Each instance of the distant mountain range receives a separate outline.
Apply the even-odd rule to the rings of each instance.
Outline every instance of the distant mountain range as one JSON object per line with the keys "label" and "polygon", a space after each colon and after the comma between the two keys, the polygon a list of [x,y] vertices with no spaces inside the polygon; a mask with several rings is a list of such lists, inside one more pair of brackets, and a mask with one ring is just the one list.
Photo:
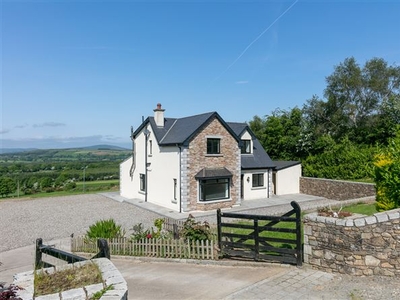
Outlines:
{"label": "distant mountain range", "polygon": [[[120,146],[106,145],[95,145],[91,146],[84,147],[70,148],[63,148],[66,149],[73,149],[94,150],[112,150],[117,151],[119,150],[124,151],[129,150],[128,148],[118,147]],[[45,150],[51,150],[53,149],[48,149],[28,148],[0,148],[0,154],[14,153],[29,152],[36,151],[36,150],[40,151]]]}

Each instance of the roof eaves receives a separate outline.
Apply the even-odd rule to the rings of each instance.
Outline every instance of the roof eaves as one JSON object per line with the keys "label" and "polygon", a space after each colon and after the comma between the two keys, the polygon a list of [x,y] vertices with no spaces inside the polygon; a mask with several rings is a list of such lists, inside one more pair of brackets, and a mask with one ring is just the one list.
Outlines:
{"label": "roof eaves", "polygon": [[149,122],[149,118],[148,116],[134,132],[133,134],[133,138],[137,138],[136,137],[141,131],[150,121]]}

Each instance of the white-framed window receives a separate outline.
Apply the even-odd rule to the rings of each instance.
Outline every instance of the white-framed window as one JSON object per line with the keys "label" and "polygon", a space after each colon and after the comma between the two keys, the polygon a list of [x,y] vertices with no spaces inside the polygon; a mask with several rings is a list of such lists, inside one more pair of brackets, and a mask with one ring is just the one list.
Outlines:
{"label": "white-framed window", "polygon": [[177,179],[174,178],[173,181],[173,199],[176,200],[177,200]]}
{"label": "white-framed window", "polygon": [[199,201],[212,201],[226,199],[230,199],[230,178],[221,178],[217,179],[211,179],[199,180]]}
{"label": "white-framed window", "polygon": [[146,178],[145,174],[140,174],[140,191],[145,191],[146,187]]}
{"label": "white-framed window", "polygon": [[153,148],[153,145],[152,140],[149,140],[149,155],[150,157],[153,153],[152,154],[153,150],[152,152]]}
{"label": "white-framed window", "polygon": [[251,152],[251,140],[242,140],[242,144],[241,151],[242,154],[250,154]]}
{"label": "white-framed window", "polygon": [[207,154],[220,154],[220,138],[207,138]]}
{"label": "white-framed window", "polygon": [[252,187],[263,187],[264,185],[264,173],[260,173],[256,174],[252,174]]}

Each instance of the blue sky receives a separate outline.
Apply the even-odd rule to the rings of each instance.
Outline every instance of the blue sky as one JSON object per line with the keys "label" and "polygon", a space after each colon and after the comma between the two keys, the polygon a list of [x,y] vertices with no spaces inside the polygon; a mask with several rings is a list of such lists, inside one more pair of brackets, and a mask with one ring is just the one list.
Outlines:
{"label": "blue sky", "polygon": [[361,64],[374,57],[384,58],[390,65],[400,65],[400,1],[305,1],[227,1],[128,1],[72,1],[13,1],[1,0],[1,7],[1,147],[61,148],[103,144],[130,146],[130,126],[138,127],[143,117],[151,116],[157,103],[161,103],[167,117],[180,117],[213,111],[217,111],[226,121],[239,122],[250,121],[255,115],[266,116],[277,108],[287,109],[302,105],[315,94],[322,97],[325,86],[325,77],[331,74],[335,65],[352,56]]}

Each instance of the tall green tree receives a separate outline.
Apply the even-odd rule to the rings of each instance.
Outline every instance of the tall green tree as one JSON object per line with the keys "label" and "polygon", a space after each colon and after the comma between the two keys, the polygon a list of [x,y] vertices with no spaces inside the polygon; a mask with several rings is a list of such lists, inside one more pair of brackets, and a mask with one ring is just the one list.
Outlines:
{"label": "tall green tree", "polygon": [[296,107],[290,110],[275,109],[270,116],[266,116],[262,119],[256,115],[249,123],[250,128],[255,134],[269,155],[274,159],[284,159],[291,160],[300,158],[302,153],[301,136],[302,128],[302,110]]}
{"label": "tall green tree", "polygon": [[374,58],[366,62],[362,68],[353,57],[346,59],[335,68],[333,73],[326,78],[327,84],[324,94],[326,100],[324,103],[316,102],[310,104],[316,105],[309,107],[308,112],[312,107],[316,110],[315,114],[319,116],[319,121],[323,121],[325,126],[323,133],[329,133],[337,141],[347,135],[351,140],[362,143],[367,144],[384,141],[388,139],[387,134],[382,136],[382,132],[387,132],[387,128],[379,128],[380,136],[375,133],[373,128],[391,125],[381,121],[386,117],[388,111],[382,109],[384,108],[395,110],[398,106],[400,87],[400,67],[396,66],[389,66],[386,61],[380,58]]}

